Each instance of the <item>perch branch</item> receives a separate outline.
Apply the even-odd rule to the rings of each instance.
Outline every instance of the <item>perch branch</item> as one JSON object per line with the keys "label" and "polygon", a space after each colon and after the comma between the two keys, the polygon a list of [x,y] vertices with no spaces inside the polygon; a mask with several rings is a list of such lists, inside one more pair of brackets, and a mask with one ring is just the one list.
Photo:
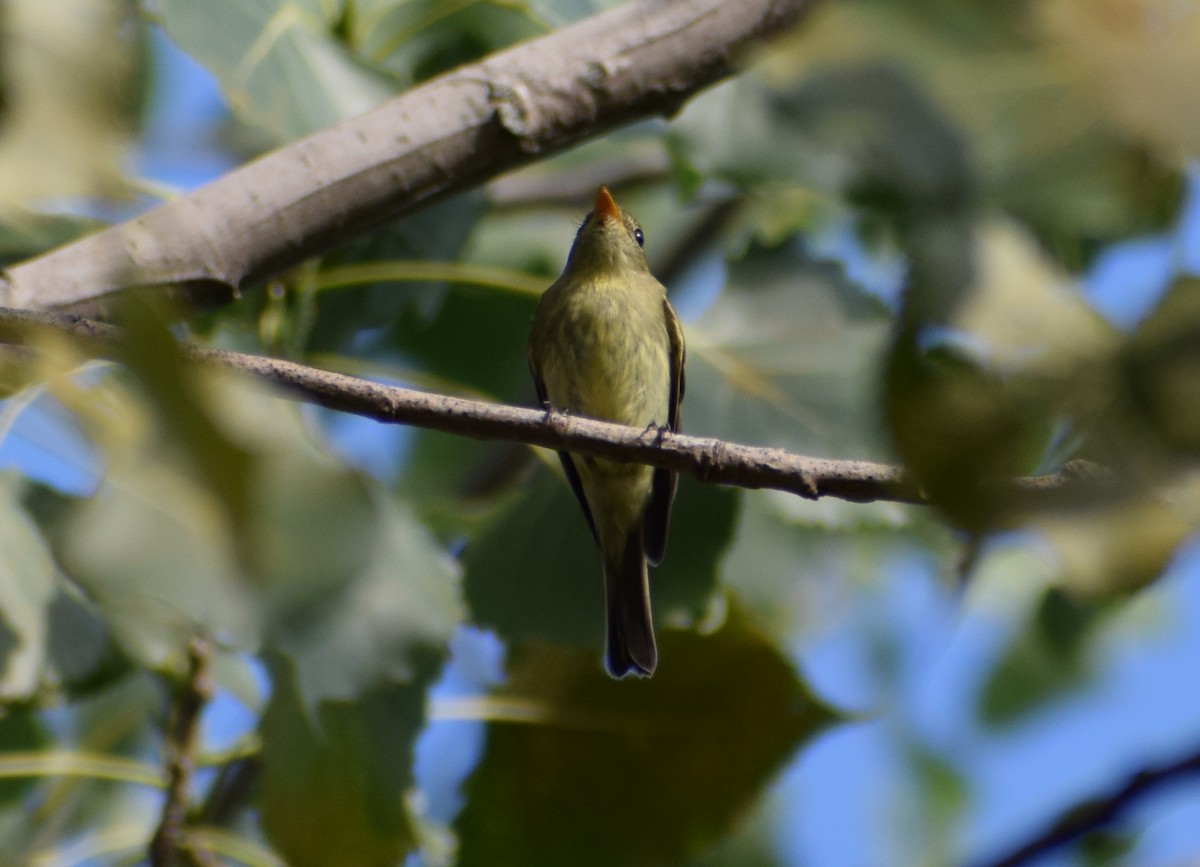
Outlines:
{"label": "perch branch", "polygon": [[[880,463],[805,457],[774,448],[757,447],[708,438],[645,430],[559,413],[434,394],[331,372],[288,361],[186,344],[179,347],[191,359],[247,373],[281,388],[289,397],[384,422],[410,425],[484,440],[503,440],[664,467],[710,482],[755,489],[766,488],[793,493],[812,500],[831,497],[857,502],[890,501],[923,505],[928,500],[902,467]],[[76,336],[89,352],[100,357],[112,355],[121,331],[117,328],[68,314],[0,309],[0,340],[23,342],[43,328]],[[1054,474],[1014,479],[1006,483],[1014,493],[1040,497],[1081,484],[1104,481],[1079,461]]]}

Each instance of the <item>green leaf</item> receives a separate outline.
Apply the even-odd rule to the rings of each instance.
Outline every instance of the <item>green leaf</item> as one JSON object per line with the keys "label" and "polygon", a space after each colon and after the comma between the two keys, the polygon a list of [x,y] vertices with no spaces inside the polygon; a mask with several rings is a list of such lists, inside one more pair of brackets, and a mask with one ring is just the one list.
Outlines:
{"label": "green leaf", "polygon": [[48,609],[57,589],[58,577],[52,557],[40,532],[19,501],[21,482],[9,473],[0,473],[0,702],[32,698],[45,676]]}
{"label": "green leaf", "polygon": [[413,826],[405,805],[405,795],[412,782],[412,746],[425,718],[425,690],[438,669],[437,656],[431,654],[415,669],[409,682],[381,685],[353,701],[324,701],[310,711],[303,699],[290,666],[279,657],[271,664],[273,691],[261,723],[263,748],[259,808],[267,837],[288,863],[300,867],[336,864],[351,867],[391,867],[415,847]]}
{"label": "green leaf", "polygon": [[[31,710],[12,708],[0,717],[0,754],[27,753],[44,748],[50,743],[50,739],[37,714]],[[19,779],[0,780],[0,816],[5,812],[4,808],[15,802],[28,791],[34,780],[30,779],[25,780]],[[17,807],[28,817],[26,806]],[[4,821],[0,819],[0,829],[4,827]],[[3,840],[2,830],[0,830],[0,840]]]}
{"label": "green leaf", "polygon": [[394,93],[394,83],[359,60],[330,34],[330,23],[323,18],[324,4],[281,0],[213,0],[200,4],[187,0],[161,0],[162,22],[174,41],[216,75],[234,112],[249,122],[268,131],[277,142],[290,141],[345,118],[365,112]]}
{"label": "green leaf", "polygon": [[1092,674],[1086,652],[1098,626],[1109,612],[1111,607],[1075,600],[1061,589],[1052,587],[1044,591],[1031,618],[1013,640],[988,678],[980,697],[979,711],[982,721],[991,726],[1008,726],[1023,719],[1046,704],[1086,685]]}
{"label": "green leaf", "polygon": [[238,568],[231,531],[218,502],[186,476],[164,464],[146,460],[111,464],[104,483],[96,496],[81,502],[67,519],[62,529],[59,556],[67,570],[98,606],[115,641],[134,659],[152,668],[183,671],[186,641],[200,627],[240,647],[257,645],[258,610]]}
{"label": "green leaf", "polygon": [[509,641],[533,637],[559,643],[597,644],[603,640],[603,585],[601,560],[577,503],[564,480],[541,471],[469,547],[464,554],[464,589],[473,620],[481,626],[492,628]]}
{"label": "green leaf", "polygon": [[[116,641],[140,663],[156,668],[179,669],[189,636],[199,629],[235,649],[255,651],[266,637],[296,649],[300,681],[310,702],[328,695],[343,697],[414,670],[412,655],[443,646],[460,618],[455,570],[440,547],[407,513],[392,504],[365,475],[340,465],[302,429],[295,404],[241,378],[187,369],[186,374],[203,375],[204,387],[172,394],[168,402],[186,408],[151,415],[114,381],[99,386],[126,400],[123,425],[107,431],[109,466],[101,492],[68,508],[57,537],[63,563],[100,609]],[[245,494],[246,517],[242,519],[193,474],[179,469],[180,451],[174,444],[189,438],[179,427],[196,416],[210,421],[212,432],[243,460],[220,467]],[[172,388],[165,380],[151,393],[156,400]],[[164,434],[135,420],[157,420]]]}
{"label": "green leaf", "polygon": [[1141,323],[1131,339],[1123,357],[1124,377],[1135,407],[1166,448],[1193,457],[1200,452],[1200,278],[1184,276],[1176,280],[1147,319]]}
{"label": "green leaf", "polygon": [[732,541],[741,510],[742,490],[702,483],[688,477],[679,478],[679,487],[672,511],[667,555],[660,566],[652,569],[652,594],[659,620],[674,624],[697,621],[704,617],[718,588],[718,564]]}
{"label": "green leaf", "polygon": [[[375,352],[387,355],[407,349],[403,342],[408,327],[424,328],[438,316],[450,291],[463,291],[444,284],[424,282],[386,282],[322,289],[317,296],[317,316],[299,349],[320,352],[361,352],[365,332],[375,334],[368,342]],[[457,259],[486,209],[483,196],[475,191],[447,198],[422,208],[419,214],[396,220],[379,230],[345,245],[322,259],[322,267],[335,269],[360,264],[411,260],[449,262]]]}
{"label": "green leaf", "polygon": [[467,805],[456,823],[462,867],[583,863],[629,865],[682,863],[720,839],[758,796],[770,778],[797,748],[838,719],[837,714],[816,700],[777,650],[733,615],[722,629],[706,637],[664,629],[660,639],[662,664],[652,680],[614,682],[603,673],[592,652],[533,646],[513,653],[508,684],[496,701],[500,716],[506,707],[519,710],[512,719],[498,718],[489,724],[484,755],[466,786]]}
{"label": "green leaf", "polygon": [[442,655],[462,615],[456,566],[423,526],[406,510],[378,495],[375,499],[377,528],[367,571],[344,587],[311,601],[312,607],[282,621],[275,630],[272,643],[290,656],[294,666],[296,687],[306,708],[311,711],[322,699],[351,699],[369,692],[382,683],[415,681],[427,657]]}
{"label": "green leaf", "polygon": [[803,454],[863,459],[882,455],[875,407],[875,367],[892,317],[882,304],[853,287],[829,266],[818,266],[790,245],[772,250],[756,248],[730,266],[726,288],[698,322],[684,327],[688,339],[687,392],[682,411],[685,432],[752,444],[776,446]]}

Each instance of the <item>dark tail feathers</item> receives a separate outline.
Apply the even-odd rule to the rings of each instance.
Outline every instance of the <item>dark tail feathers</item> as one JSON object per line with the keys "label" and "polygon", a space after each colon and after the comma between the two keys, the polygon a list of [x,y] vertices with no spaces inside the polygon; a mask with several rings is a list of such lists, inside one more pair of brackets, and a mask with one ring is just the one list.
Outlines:
{"label": "dark tail feathers", "polygon": [[607,612],[606,668],[615,679],[631,673],[639,676],[651,676],[656,668],[657,650],[654,636],[650,604],[646,560],[640,532],[635,530],[627,536],[619,563],[605,562],[605,577]]}

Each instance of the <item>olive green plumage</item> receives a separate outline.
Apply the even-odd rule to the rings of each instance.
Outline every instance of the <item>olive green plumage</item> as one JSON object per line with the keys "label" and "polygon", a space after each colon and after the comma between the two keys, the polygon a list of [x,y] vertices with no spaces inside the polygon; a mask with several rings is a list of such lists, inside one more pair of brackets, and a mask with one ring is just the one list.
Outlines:
{"label": "olive green plumage", "polygon": [[[679,430],[679,406],[684,390],[684,343],[681,329],[661,283],[652,275],[642,248],[642,232],[635,219],[621,209],[602,186],[593,209],[580,228],[563,273],[543,294],[533,321],[528,348],[530,366],[541,401],[554,409],[642,428],[653,426]],[[560,452],[563,467],[596,539],[604,562],[607,617],[606,665],[612,676],[652,674],[658,661],[649,601],[647,562],[657,565],[663,557],[676,477],[667,470]]]}

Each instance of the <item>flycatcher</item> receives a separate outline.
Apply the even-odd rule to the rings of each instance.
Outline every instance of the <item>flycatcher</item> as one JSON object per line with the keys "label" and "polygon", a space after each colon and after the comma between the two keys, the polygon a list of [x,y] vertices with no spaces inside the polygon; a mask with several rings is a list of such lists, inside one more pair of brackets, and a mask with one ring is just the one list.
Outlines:
{"label": "flycatcher", "polygon": [[[661,283],[651,273],[643,249],[644,235],[636,219],[618,207],[607,188],[601,186],[592,209],[578,231],[562,275],[544,293],[535,314],[528,345],[529,362],[540,401],[552,409],[645,429],[652,425],[678,432],[680,403],[684,390],[684,342],[682,330]],[[603,557],[607,616],[606,665],[611,676],[652,675],[657,663],[646,562],[657,566],[664,554],[671,506],[677,483],[675,474],[664,469],[559,452],[564,472],[583,510]]]}

